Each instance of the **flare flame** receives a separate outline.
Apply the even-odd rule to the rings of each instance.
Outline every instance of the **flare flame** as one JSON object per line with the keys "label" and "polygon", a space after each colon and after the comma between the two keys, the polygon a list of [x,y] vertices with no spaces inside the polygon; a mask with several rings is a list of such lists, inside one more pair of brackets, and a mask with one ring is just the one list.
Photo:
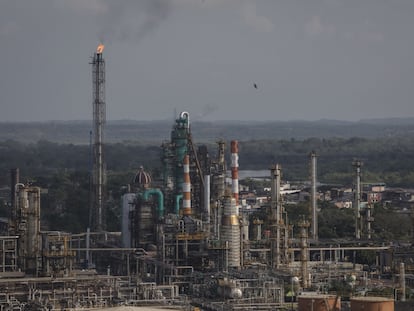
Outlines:
{"label": "flare flame", "polygon": [[103,44],[99,44],[96,50],[97,55],[98,54],[102,54],[102,53],[104,49],[104,45]]}

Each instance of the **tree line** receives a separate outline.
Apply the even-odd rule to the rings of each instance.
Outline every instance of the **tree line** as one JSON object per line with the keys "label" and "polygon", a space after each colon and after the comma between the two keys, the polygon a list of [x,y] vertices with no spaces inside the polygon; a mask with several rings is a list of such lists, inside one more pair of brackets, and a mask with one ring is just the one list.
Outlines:
{"label": "tree line", "polygon": [[[283,180],[309,180],[309,153],[314,150],[318,156],[318,180],[323,183],[350,185],[353,181],[352,161],[356,158],[363,161],[362,176],[363,182],[386,182],[388,186],[412,187],[414,183],[414,138],[408,137],[378,139],[354,138],[333,138],[329,139],[311,138],[303,140],[255,140],[239,142],[240,169],[262,170],[269,168],[271,164],[278,163],[282,165]],[[92,164],[91,149],[88,145],[62,144],[46,141],[27,143],[8,140],[0,142],[0,186],[8,186],[10,181],[10,168],[20,168],[20,180],[48,189],[48,194],[42,196],[42,218],[45,229],[75,232],[84,231],[88,224],[90,177]],[[119,199],[127,184],[129,184],[141,165],[151,172],[154,180],[161,177],[161,146],[155,143],[145,144],[130,142],[109,144],[105,144],[105,160],[107,168],[108,216],[108,230],[119,230],[120,211],[119,206]],[[352,216],[343,212],[340,218],[335,210],[325,209],[331,214],[321,215],[321,223],[326,224],[321,235],[334,237],[342,232],[353,231],[347,227],[342,228],[347,222],[329,223],[335,219],[346,219]],[[8,214],[7,198],[3,198],[0,204],[0,217]],[[209,143],[210,157],[214,158],[216,154],[216,145]],[[389,220],[388,211],[384,211],[382,219]],[[390,235],[387,230],[383,235]],[[228,164],[231,156],[228,153]]]}

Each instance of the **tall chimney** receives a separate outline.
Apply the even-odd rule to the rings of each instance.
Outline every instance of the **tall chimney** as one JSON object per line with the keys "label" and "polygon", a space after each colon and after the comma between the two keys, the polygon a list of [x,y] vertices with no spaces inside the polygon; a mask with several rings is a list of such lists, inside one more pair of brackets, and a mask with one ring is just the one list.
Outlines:
{"label": "tall chimney", "polygon": [[316,154],[313,150],[310,154],[310,166],[311,170],[310,174],[311,184],[311,212],[312,218],[311,229],[312,237],[314,240],[318,240],[318,224],[317,203],[317,197],[316,199],[317,191],[317,180],[316,176],[317,172],[317,156]]}
{"label": "tall chimney", "polygon": [[276,164],[271,167],[271,221],[272,223],[271,227],[271,231],[272,241],[271,248],[272,268],[279,268],[281,261],[281,223],[283,218],[282,213],[282,207],[280,194],[281,182],[281,164]]}
{"label": "tall chimney", "polygon": [[184,158],[183,162],[184,176],[183,175],[184,180],[182,190],[183,188],[183,215],[191,215],[191,189],[190,178],[189,159],[189,155],[185,155]]}

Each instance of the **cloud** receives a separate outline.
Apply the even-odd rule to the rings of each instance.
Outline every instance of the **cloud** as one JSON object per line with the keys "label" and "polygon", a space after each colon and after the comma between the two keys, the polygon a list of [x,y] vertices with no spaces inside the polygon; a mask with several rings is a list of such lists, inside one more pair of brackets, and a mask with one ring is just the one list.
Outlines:
{"label": "cloud", "polygon": [[242,7],[242,16],[247,24],[252,27],[258,31],[263,32],[269,32],[273,31],[274,27],[274,25],[271,21],[271,20],[264,16],[260,15],[258,15],[257,11],[256,4],[252,2],[245,2]]}
{"label": "cloud", "polygon": [[336,31],[335,26],[326,23],[322,23],[321,18],[318,16],[312,16],[311,20],[307,23],[305,25],[305,33],[309,35],[309,36],[330,35],[334,34]]}

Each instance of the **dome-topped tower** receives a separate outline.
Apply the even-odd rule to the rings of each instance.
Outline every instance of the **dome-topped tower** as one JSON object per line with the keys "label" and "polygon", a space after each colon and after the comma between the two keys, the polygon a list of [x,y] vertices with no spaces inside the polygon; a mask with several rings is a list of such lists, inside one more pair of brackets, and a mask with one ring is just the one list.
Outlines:
{"label": "dome-topped tower", "polygon": [[152,181],[151,175],[147,172],[144,170],[143,166],[140,166],[139,170],[135,176],[133,180],[133,183],[140,188],[144,188],[145,189],[149,188],[150,185]]}

